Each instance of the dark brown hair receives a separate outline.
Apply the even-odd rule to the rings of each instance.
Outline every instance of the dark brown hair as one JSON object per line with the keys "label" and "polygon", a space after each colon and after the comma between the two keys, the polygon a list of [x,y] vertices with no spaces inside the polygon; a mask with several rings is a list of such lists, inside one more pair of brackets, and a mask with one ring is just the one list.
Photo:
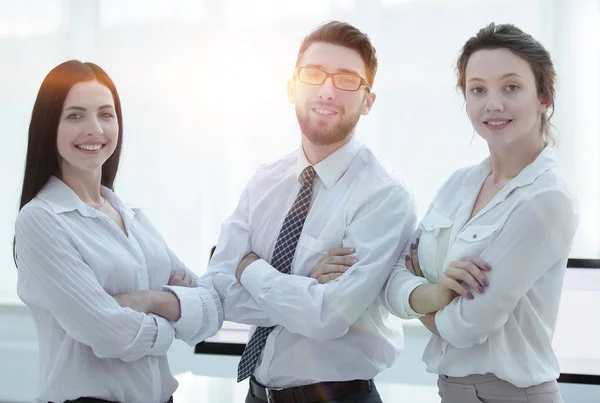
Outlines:
{"label": "dark brown hair", "polygon": [[[118,169],[122,147],[123,131],[123,125],[120,98],[113,82],[103,69],[92,63],[85,63],[75,60],[70,60],[57,66],[48,73],[41,85],[33,108],[28,135],[28,143],[24,175],[19,210],[34,198],[47,182],[51,176],[58,171],[57,131],[65,100],[72,87],[76,84],[82,82],[97,81],[109,89],[113,97],[116,115],[119,125],[117,145],[113,153],[102,166],[101,184],[114,190],[114,182]],[[13,258],[16,264],[15,240],[13,237]]]}
{"label": "dark brown hair", "polygon": [[550,119],[554,112],[556,72],[549,52],[533,37],[512,24],[498,24],[490,23],[467,41],[463,47],[456,66],[457,78],[457,88],[466,96],[466,67],[471,56],[479,50],[504,48],[509,50],[519,57],[528,62],[535,78],[538,97],[548,102],[548,109],[542,114],[541,131],[545,141],[552,143],[556,142],[550,132]]}
{"label": "dark brown hair", "polygon": [[96,81],[109,89],[113,97],[117,119],[119,124],[118,139],[115,151],[102,166],[101,184],[113,190],[115,179],[118,169],[122,146],[122,140],[123,124],[120,99],[114,84],[108,75],[98,66],[92,63],[85,63],[75,60],[70,60],[59,65],[50,71],[41,84],[33,109],[29,127],[27,152],[20,204],[19,210],[35,197],[53,174],[58,171],[57,131],[65,100],[69,92],[74,85],[81,82]]}
{"label": "dark brown hair", "polygon": [[319,26],[306,36],[303,40],[299,50],[296,63],[296,67],[298,67],[303,54],[313,43],[322,42],[343,46],[358,52],[365,64],[367,77],[364,77],[372,88],[374,81],[378,65],[376,51],[367,35],[348,23],[337,21],[330,21]]}

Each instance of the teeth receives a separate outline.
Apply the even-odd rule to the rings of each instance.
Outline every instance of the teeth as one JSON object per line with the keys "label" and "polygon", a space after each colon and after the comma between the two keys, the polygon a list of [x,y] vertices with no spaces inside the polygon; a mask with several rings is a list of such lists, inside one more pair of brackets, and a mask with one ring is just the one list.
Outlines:
{"label": "teeth", "polygon": [[319,114],[327,116],[332,115],[334,115],[336,112],[324,109],[316,108],[315,107],[315,112],[317,112]]}
{"label": "teeth", "polygon": [[95,145],[80,145],[76,146],[77,148],[89,151],[96,151],[102,148],[102,146],[101,144],[97,144]]}
{"label": "teeth", "polygon": [[508,122],[508,120],[503,120],[505,121],[500,121],[488,122],[489,125],[498,126],[505,124],[509,123]]}

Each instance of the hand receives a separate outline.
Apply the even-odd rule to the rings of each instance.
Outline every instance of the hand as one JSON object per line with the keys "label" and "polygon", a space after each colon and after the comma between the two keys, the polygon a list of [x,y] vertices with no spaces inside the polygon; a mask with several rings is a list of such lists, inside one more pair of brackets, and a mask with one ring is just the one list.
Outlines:
{"label": "hand", "polygon": [[240,281],[241,283],[241,277],[245,269],[252,263],[258,260],[261,260],[259,256],[252,252],[250,252],[242,259],[238,266],[236,270],[236,277],[239,283]]}
{"label": "hand", "polygon": [[196,287],[196,282],[194,278],[183,269],[177,269],[172,272],[169,280],[168,285],[173,286],[191,287],[190,288]]}
{"label": "hand", "polygon": [[441,304],[447,301],[447,304],[458,295],[460,295],[468,299],[474,299],[474,295],[467,289],[469,287],[481,294],[489,284],[488,280],[483,273],[491,270],[491,266],[480,258],[469,257],[451,263],[440,277],[437,286],[437,297]]}
{"label": "hand", "polygon": [[144,313],[152,313],[152,291],[148,290],[141,290],[128,293],[113,296],[113,297],[121,307],[128,307],[136,311]]}
{"label": "hand", "polygon": [[326,255],[319,260],[314,268],[312,269],[310,277],[317,279],[320,284],[326,283],[339,277],[349,269],[354,264],[359,261],[355,257],[347,256],[355,252],[355,248],[333,248],[328,251]]}

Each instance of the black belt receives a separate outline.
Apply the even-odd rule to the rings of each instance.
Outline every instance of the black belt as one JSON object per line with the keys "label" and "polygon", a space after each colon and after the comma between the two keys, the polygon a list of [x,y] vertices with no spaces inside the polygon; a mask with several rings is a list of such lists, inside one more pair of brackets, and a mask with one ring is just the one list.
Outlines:
{"label": "black belt", "polygon": [[366,390],[370,392],[373,390],[373,380],[358,380],[335,382],[324,382],[282,389],[270,389],[261,384],[253,377],[250,378],[250,388],[252,395],[263,401],[270,403],[291,403],[295,402],[312,403],[341,399],[353,394]]}

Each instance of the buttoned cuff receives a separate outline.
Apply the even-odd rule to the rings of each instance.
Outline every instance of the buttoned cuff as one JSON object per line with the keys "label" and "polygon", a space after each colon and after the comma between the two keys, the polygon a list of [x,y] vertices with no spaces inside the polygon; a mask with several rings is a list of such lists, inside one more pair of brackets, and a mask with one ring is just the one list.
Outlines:
{"label": "buttoned cuff", "polygon": [[175,331],[173,326],[171,322],[164,318],[153,314],[149,314],[154,318],[157,328],[157,333],[155,341],[153,346],[149,351],[148,355],[159,356],[164,356],[167,352],[171,345],[174,338]]}

